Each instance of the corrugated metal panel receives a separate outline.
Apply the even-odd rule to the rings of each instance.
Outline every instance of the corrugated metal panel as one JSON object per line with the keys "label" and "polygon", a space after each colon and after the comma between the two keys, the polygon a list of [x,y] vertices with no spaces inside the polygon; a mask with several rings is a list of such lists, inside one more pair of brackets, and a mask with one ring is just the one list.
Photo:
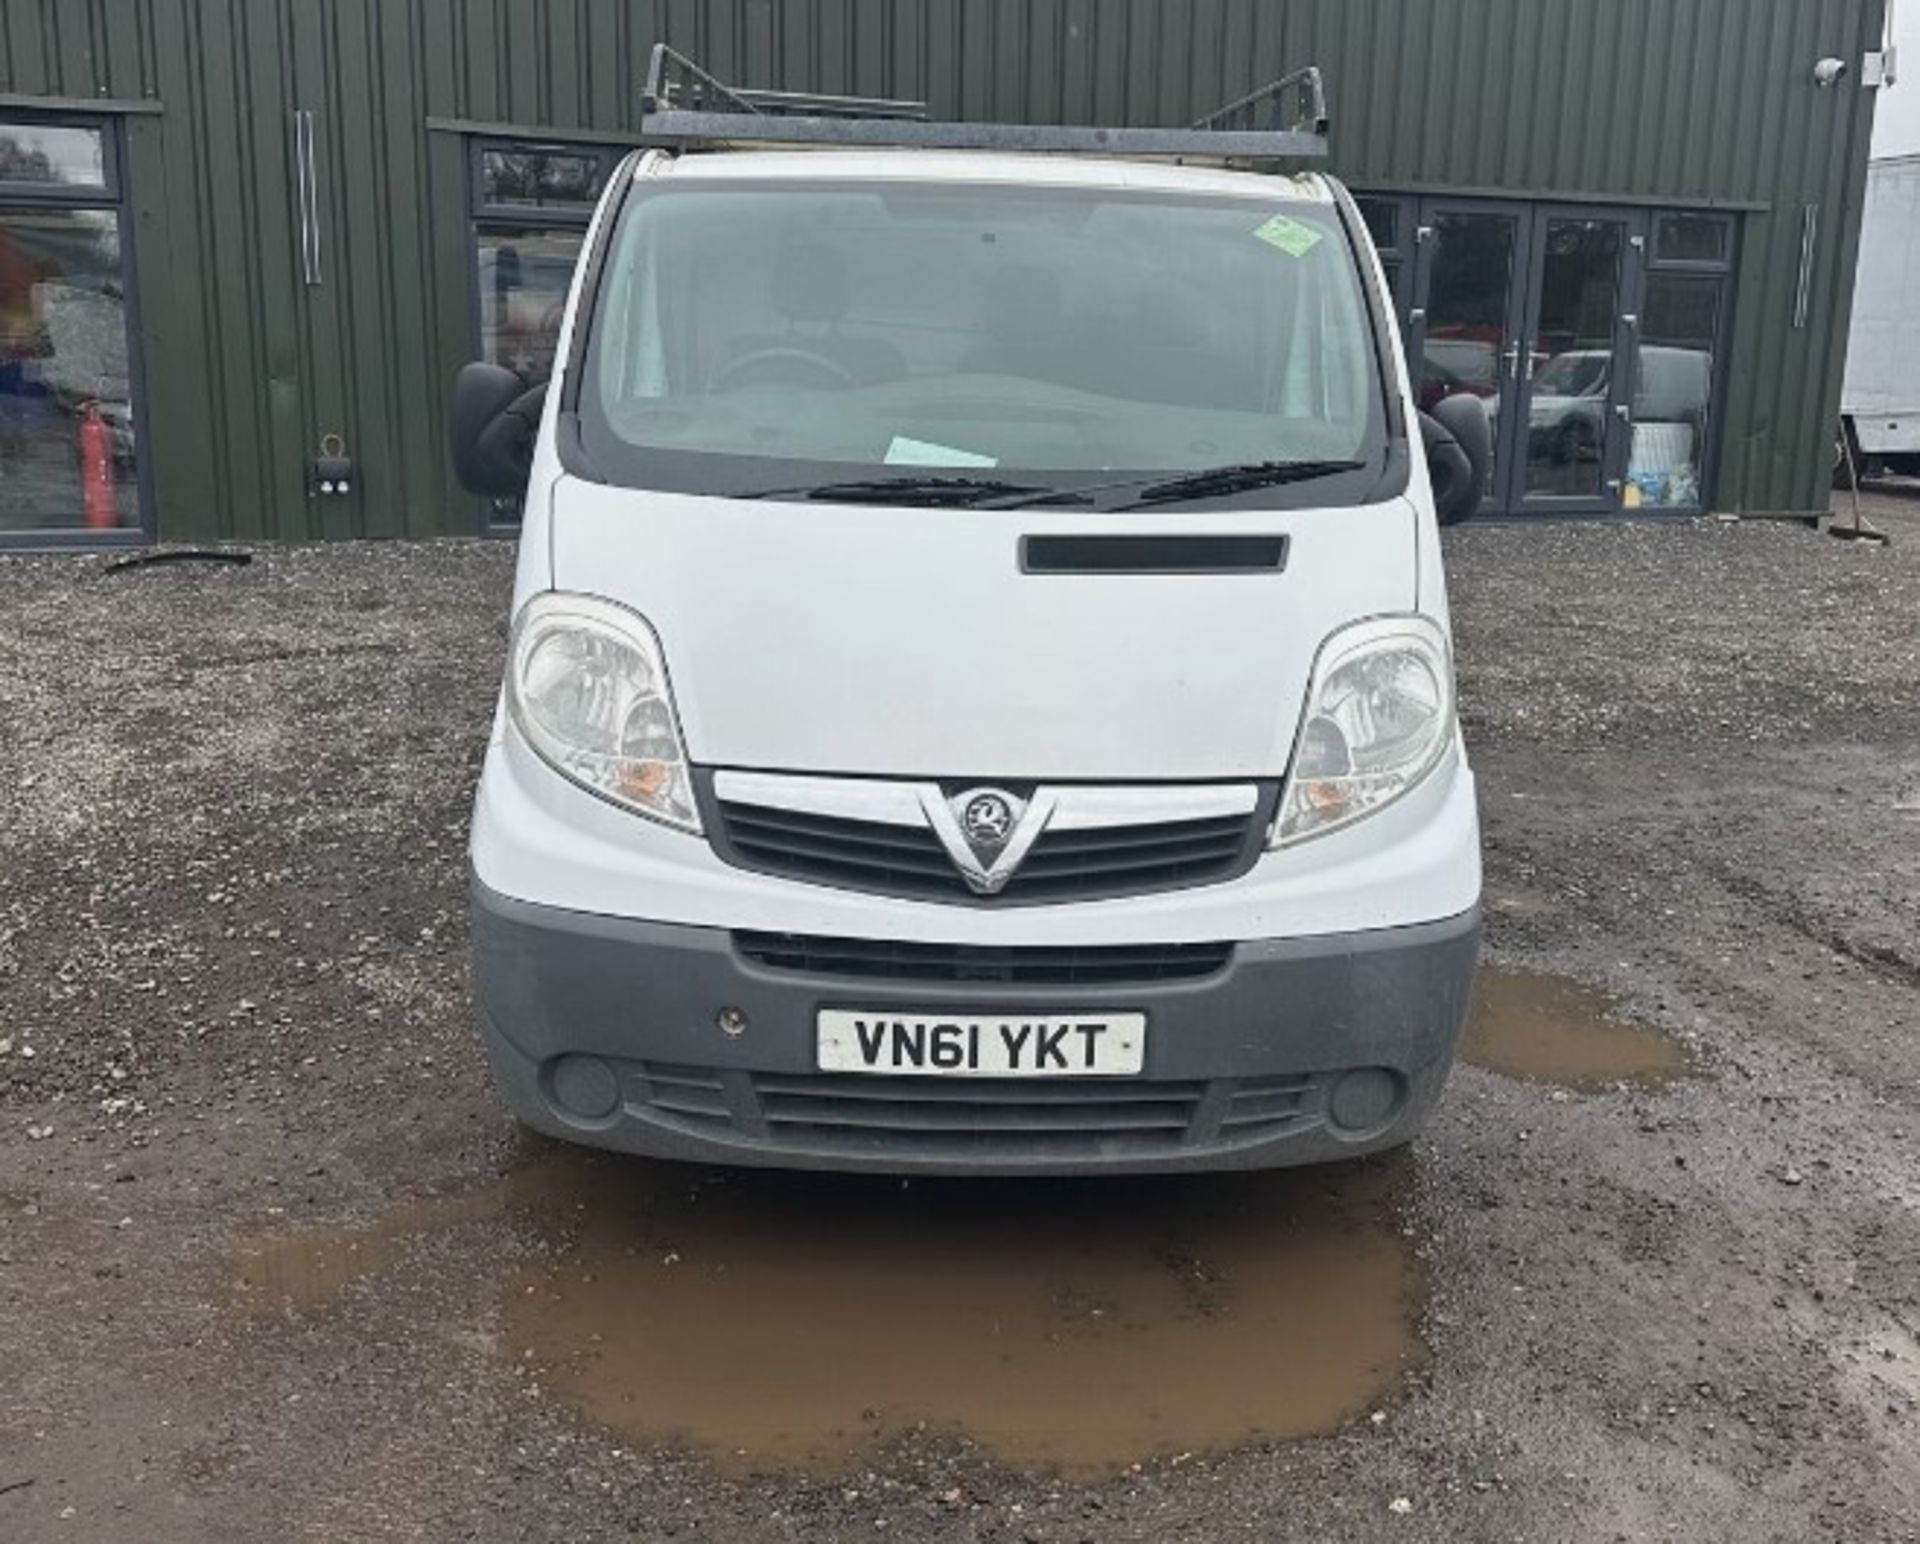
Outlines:
{"label": "corrugated metal panel", "polygon": [[[464,168],[457,136],[427,128],[429,117],[620,133],[631,131],[648,47],[663,37],[750,85],[927,97],[942,114],[1132,123],[1183,121],[1297,62],[1319,61],[1331,80],[1336,168],[1360,185],[1766,205],[1745,215],[1719,492],[1723,507],[1806,510],[1822,505],[1828,421],[1835,410],[1873,95],[1853,84],[1817,91],[1811,65],[1825,53],[1856,61],[1880,34],[1879,0],[405,0],[0,0],[0,92],[76,97],[159,97],[163,113],[127,120],[156,491],[164,535],[417,534],[474,527],[475,509],[449,487],[439,423],[444,386],[470,346]],[[300,280],[288,116],[296,107],[318,115],[325,283]],[[360,491],[349,501],[309,500],[303,467],[322,432],[339,431],[361,463]],[[1804,205],[1819,205],[1820,236],[1804,328],[1791,327]]]}

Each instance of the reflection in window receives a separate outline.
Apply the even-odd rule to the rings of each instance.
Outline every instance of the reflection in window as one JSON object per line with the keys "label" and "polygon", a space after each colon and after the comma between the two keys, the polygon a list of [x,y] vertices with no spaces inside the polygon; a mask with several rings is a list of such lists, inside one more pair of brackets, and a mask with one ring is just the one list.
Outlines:
{"label": "reflection in window", "polygon": [[604,157],[594,151],[570,152],[537,148],[487,149],[481,153],[480,200],[484,205],[575,209],[590,211],[599,194]]}
{"label": "reflection in window", "polygon": [[1656,261],[1721,264],[1727,261],[1730,226],[1725,217],[1681,214],[1663,214],[1656,221],[1655,255]]}
{"label": "reflection in window", "polygon": [[[512,369],[533,385],[548,379],[553,370],[559,330],[577,258],[597,202],[622,152],[614,146],[546,144],[496,140],[471,142],[469,166],[474,248],[473,267],[479,358]],[[495,501],[489,517],[496,522],[518,519],[518,499]]]}
{"label": "reflection in window", "polygon": [[94,128],[0,120],[0,183],[53,187],[71,187],[104,190],[106,183],[103,131]]}
{"label": "reflection in window", "polygon": [[1724,282],[1720,277],[1655,272],[1648,277],[1635,382],[1632,443],[1625,500],[1629,507],[1697,508],[1701,501],[1701,471],[1705,451],[1714,368],[1714,348]]}
{"label": "reflection in window", "polygon": [[552,371],[559,329],[573,269],[584,234],[580,229],[529,229],[501,232],[482,229],[477,235],[482,359],[514,369],[532,384],[547,379]]}
{"label": "reflection in window", "polygon": [[0,531],[127,528],[139,524],[136,448],[117,214],[107,209],[0,208]]}
{"label": "reflection in window", "polygon": [[1625,226],[1618,218],[1555,218],[1547,220],[1534,346],[1535,376],[1529,396],[1525,485],[1527,494],[1592,497],[1603,492],[1609,421],[1607,408],[1620,303]]}

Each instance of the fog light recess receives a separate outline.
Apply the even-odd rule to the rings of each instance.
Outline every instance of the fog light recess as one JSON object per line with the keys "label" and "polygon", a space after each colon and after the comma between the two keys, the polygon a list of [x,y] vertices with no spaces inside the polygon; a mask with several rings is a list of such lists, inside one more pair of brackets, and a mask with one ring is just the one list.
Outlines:
{"label": "fog light recess", "polygon": [[1363,1136],[1382,1130],[1398,1115],[1405,1101],[1406,1085],[1401,1075],[1387,1068],[1368,1067],[1349,1070],[1335,1082],[1328,1096],[1327,1113],[1330,1125],[1342,1136]]}
{"label": "fog light recess", "polygon": [[614,1069],[598,1056],[570,1054],[561,1057],[551,1065],[548,1076],[549,1097],[560,1114],[581,1120],[594,1121],[603,1120],[614,1112],[619,1102],[619,1081]]}

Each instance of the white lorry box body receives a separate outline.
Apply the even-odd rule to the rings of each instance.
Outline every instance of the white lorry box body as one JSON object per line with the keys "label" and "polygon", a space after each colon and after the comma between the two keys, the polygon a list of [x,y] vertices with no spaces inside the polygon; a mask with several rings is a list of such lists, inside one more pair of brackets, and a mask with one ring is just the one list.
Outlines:
{"label": "white lorry box body", "polygon": [[1879,160],[1869,167],[1841,412],[1853,431],[1856,453],[1899,470],[1920,469],[1920,156]]}

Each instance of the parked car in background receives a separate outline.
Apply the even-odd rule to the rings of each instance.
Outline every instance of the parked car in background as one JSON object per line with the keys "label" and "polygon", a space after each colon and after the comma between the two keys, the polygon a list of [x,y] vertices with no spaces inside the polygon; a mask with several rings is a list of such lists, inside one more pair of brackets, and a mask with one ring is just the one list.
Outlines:
{"label": "parked car in background", "polygon": [[[1602,424],[1610,399],[1614,355],[1611,351],[1571,350],[1552,356],[1535,371],[1528,430],[1537,453],[1559,462],[1596,458],[1603,442]],[[1638,349],[1632,416],[1636,423],[1698,424],[1709,398],[1712,357],[1706,350],[1650,345]]]}
{"label": "parked car in background", "polygon": [[1465,391],[1483,399],[1492,413],[1501,387],[1500,354],[1497,342],[1469,336],[1430,336],[1426,342],[1418,390],[1420,408],[1429,410],[1448,397]]}

